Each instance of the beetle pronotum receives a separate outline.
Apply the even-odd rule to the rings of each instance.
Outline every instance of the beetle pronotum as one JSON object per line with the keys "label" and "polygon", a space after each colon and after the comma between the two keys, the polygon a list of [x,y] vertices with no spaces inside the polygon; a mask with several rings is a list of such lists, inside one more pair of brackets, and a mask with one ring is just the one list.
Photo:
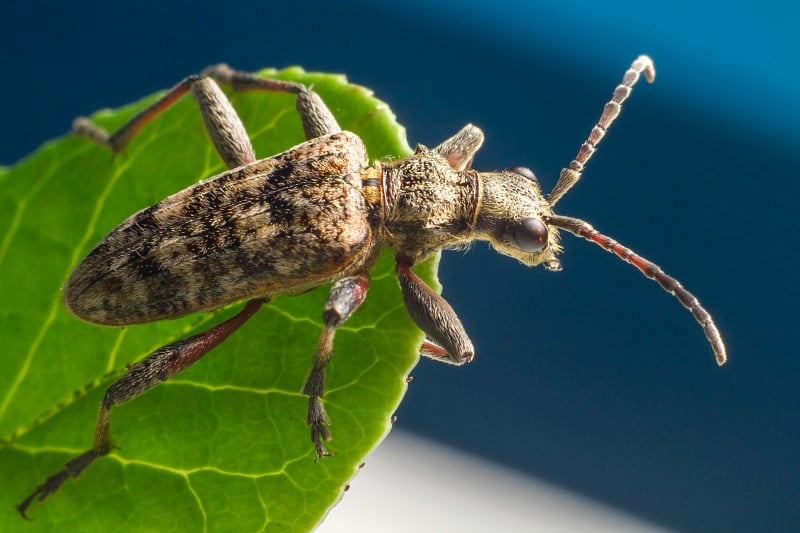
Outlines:
{"label": "beetle pronotum", "polygon": [[[103,238],[74,271],[65,285],[65,303],[74,314],[92,323],[120,326],[178,317],[247,299],[239,314],[202,333],[160,348],[138,363],[107,389],[98,417],[93,448],[68,462],[64,469],[51,476],[17,507],[22,516],[34,499],[40,501],[57,490],[69,476],[76,477],[96,459],[111,451],[110,416],[112,407],[131,400],[191,365],[245,323],[261,306],[280,294],[295,294],[333,282],[323,313],[324,325],[303,391],[309,398],[306,418],[318,458],[328,454],[323,441],[331,439],[323,402],[325,368],[331,357],[335,332],[365,300],[372,269],[382,248],[390,247],[396,255],[396,271],[407,311],[427,337],[420,349],[422,355],[458,366],[473,359],[474,347],[452,307],[411,272],[412,267],[436,251],[486,239],[499,252],[530,266],[541,264],[548,270],[559,270],[559,229],[589,240],[639,269],[687,307],[703,328],[720,365],[726,362],[726,349],[712,317],[689,291],[651,262],[598,231],[583,220],[554,214],[553,208],[578,179],[642,73],[652,83],[656,72],[649,57],[639,56],[625,74],[588,137],[549,195],[544,195],[532,171],[521,167],[481,174],[469,167],[484,138],[482,131],[470,124],[432,150],[419,145],[412,157],[369,166],[365,146],[356,134],[342,130],[321,98],[302,84],[266,79],[218,65],[186,78],[112,134],[83,118],[76,119],[73,130],[119,153],[143,126],[190,90],[194,95],[216,150],[230,170],[179,192],[131,216]],[[280,154],[257,160],[244,127],[217,81],[236,89],[294,93],[307,141]]]}

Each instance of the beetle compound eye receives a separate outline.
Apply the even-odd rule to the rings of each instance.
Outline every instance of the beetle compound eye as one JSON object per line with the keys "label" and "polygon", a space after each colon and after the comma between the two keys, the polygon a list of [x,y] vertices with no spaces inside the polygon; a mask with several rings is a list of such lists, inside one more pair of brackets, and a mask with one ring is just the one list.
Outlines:
{"label": "beetle compound eye", "polygon": [[521,175],[534,182],[538,184],[538,180],[532,170],[526,167],[516,166],[518,167],[513,167],[506,169],[509,171]]}
{"label": "beetle compound eye", "polygon": [[548,245],[548,230],[545,224],[536,218],[529,218],[513,223],[507,227],[505,236],[508,243],[521,250],[528,253],[533,253],[542,251]]}
{"label": "beetle compound eye", "polygon": [[548,230],[544,223],[537,219],[533,218],[529,218],[521,221],[516,227],[514,231],[514,240],[517,247],[526,252],[532,253],[541,251],[547,246],[548,240]]}

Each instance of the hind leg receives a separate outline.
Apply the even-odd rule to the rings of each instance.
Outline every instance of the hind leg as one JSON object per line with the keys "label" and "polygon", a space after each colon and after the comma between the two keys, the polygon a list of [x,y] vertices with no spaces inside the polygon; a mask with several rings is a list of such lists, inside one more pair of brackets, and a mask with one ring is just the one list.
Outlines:
{"label": "hind leg", "polygon": [[98,458],[109,453],[114,447],[110,434],[110,420],[112,407],[120,405],[137,397],[184,370],[226,339],[249,319],[267,300],[260,298],[249,301],[238,314],[224,322],[204,332],[160,348],[135,365],[121,378],[109,387],[101,404],[95,429],[94,444],[92,448],[66,463],[65,468],[50,477],[17,506],[18,512],[27,519],[26,511],[33,501],[42,501],[58,490],[68,477],[77,477]]}

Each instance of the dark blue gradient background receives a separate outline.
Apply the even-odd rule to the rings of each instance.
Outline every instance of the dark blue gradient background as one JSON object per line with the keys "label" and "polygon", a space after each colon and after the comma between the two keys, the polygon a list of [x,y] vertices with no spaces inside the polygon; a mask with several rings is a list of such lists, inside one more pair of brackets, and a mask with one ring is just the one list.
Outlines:
{"label": "dark blue gradient background", "polygon": [[470,121],[484,129],[488,139],[474,164],[479,170],[529,165],[549,190],[560,168],[572,158],[625,69],[639,53],[651,54],[658,70],[657,83],[637,89],[579,185],[559,204],[559,212],[584,218],[662,266],[695,292],[714,314],[729,346],[730,364],[719,370],[698,325],[676,301],[631,268],[591,244],[566,236],[563,273],[530,270],[479,245],[467,253],[444,253],[441,270],[444,292],[471,333],[478,353],[474,364],[458,369],[422,360],[399,414],[399,427],[453,445],[668,526],[690,531],[791,531],[800,528],[797,312],[798,237],[794,226],[800,189],[797,6],[778,2],[759,2],[757,10],[726,2],[617,3],[605,12],[593,2],[560,2],[557,7],[533,7],[506,0],[487,5],[451,0],[430,7],[417,0],[401,5],[340,2],[143,2],[15,2],[2,10],[0,49],[3,64],[0,163],[11,164],[47,140],[67,132],[73,116],[128,103],[219,60],[244,69],[300,64],[310,70],[343,72],[389,103],[407,129],[410,141],[434,145]]}

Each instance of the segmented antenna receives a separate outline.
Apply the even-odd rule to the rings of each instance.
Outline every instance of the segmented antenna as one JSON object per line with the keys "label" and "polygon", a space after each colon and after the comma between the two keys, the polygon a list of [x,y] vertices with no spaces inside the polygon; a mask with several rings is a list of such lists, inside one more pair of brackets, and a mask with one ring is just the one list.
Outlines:
{"label": "segmented antenna", "polygon": [[652,83],[655,78],[655,69],[652,61],[647,55],[640,55],[625,73],[622,82],[615,88],[612,98],[605,106],[599,119],[586,140],[582,145],[576,157],[567,168],[562,169],[558,181],[548,197],[549,205],[554,206],[566,192],[576,184],[580,179],[585,166],[596,150],[598,145],[611,125],[618,116],[621,110],[622,104],[630,95],[641,74],[643,74],[648,82]]}
{"label": "segmented antenna", "polygon": [[727,360],[726,349],[719,331],[710,314],[693,294],[687,290],[674,278],[665,273],[659,266],[642,257],[613,239],[596,231],[589,223],[576,218],[553,215],[544,219],[546,223],[561,228],[598,245],[607,251],[613,253],[623,260],[633,265],[647,277],[657,282],[663,289],[676,297],[684,307],[688,309],[702,327],[716,357],[718,365],[723,365]]}

